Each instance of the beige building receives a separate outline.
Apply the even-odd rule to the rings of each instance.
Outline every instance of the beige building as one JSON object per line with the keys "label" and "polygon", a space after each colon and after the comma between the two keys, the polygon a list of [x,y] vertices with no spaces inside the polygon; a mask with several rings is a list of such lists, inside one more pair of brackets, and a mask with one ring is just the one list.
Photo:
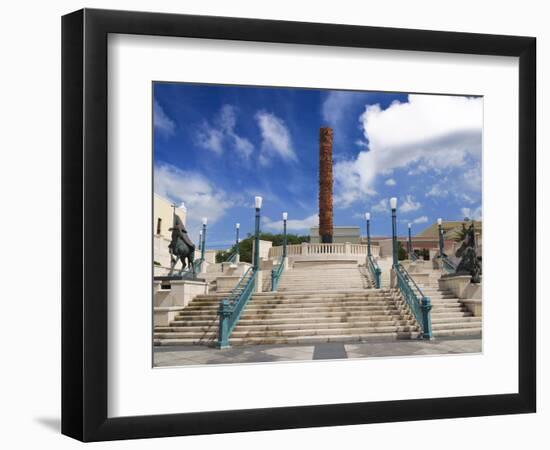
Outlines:
{"label": "beige building", "polygon": [[[357,226],[335,226],[333,229],[333,243],[345,243],[347,242],[355,244],[360,244],[360,228]],[[320,243],[319,229],[318,225],[310,228],[310,243]]]}
{"label": "beige building", "polygon": [[[173,225],[173,217],[174,209],[170,201],[155,193],[153,201],[153,231],[154,253],[154,258],[155,266],[169,268],[170,266],[170,256],[168,248],[171,238],[171,233],[169,230]],[[184,207],[179,207],[174,210],[185,225],[186,222],[186,211]]]}

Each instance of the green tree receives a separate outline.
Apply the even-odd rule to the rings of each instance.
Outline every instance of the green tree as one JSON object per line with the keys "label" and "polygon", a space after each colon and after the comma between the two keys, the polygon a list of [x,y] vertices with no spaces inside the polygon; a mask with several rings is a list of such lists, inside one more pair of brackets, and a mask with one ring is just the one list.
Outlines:
{"label": "green tree", "polygon": [[[240,261],[252,263],[252,252],[254,236],[248,233],[247,237],[240,242]],[[271,241],[273,246],[283,246],[284,234],[260,233],[260,240]],[[309,236],[298,235],[294,234],[287,234],[287,245],[300,244],[303,242],[309,242]],[[232,254],[236,252],[236,245],[233,245],[228,251],[219,251],[216,255],[216,262],[225,262]]]}

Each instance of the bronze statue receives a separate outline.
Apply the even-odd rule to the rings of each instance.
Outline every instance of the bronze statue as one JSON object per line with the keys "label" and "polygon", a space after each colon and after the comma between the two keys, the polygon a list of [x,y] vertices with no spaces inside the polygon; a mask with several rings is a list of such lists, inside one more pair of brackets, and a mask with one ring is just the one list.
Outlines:
{"label": "bronze statue", "polygon": [[171,276],[178,261],[181,261],[182,267],[179,272],[180,276],[188,265],[192,274],[195,275],[194,260],[195,245],[190,239],[187,233],[187,231],[182,221],[178,215],[174,213],[174,226],[168,230],[171,231],[171,241],[169,245],[169,249],[171,254],[171,268],[169,274]]}
{"label": "bronze statue", "polygon": [[456,274],[467,274],[471,275],[471,283],[481,283],[481,257],[478,256],[476,251],[474,223],[472,222],[466,232],[465,237],[461,245],[456,252],[455,255],[461,259],[456,270]]}

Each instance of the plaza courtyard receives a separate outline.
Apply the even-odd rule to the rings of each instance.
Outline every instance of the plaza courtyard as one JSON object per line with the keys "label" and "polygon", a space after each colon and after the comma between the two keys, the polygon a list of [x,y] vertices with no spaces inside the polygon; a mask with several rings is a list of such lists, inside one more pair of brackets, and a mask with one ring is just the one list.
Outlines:
{"label": "plaza courtyard", "polygon": [[321,343],[313,345],[258,345],[243,347],[235,347],[218,351],[208,348],[196,346],[154,347],[153,358],[155,367],[188,366],[210,364],[236,364],[277,362],[338,360],[357,358],[401,357],[412,356],[473,354],[482,352],[481,338],[449,338],[438,340],[427,341],[421,340],[407,341],[351,343]]}

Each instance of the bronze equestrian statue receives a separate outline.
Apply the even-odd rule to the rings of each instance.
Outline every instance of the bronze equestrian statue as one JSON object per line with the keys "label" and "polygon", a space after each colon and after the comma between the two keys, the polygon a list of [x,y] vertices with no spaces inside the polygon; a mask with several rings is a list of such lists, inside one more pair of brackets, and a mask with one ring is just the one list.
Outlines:
{"label": "bronze equestrian statue", "polygon": [[466,232],[465,237],[461,245],[457,250],[455,255],[461,259],[456,269],[456,274],[467,274],[471,275],[471,283],[481,283],[481,257],[478,256],[476,252],[474,224],[472,222]]}
{"label": "bronze equestrian statue", "polygon": [[178,275],[182,275],[188,265],[193,276],[195,276],[194,258],[195,246],[188,236],[187,231],[182,221],[178,215],[174,213],[174,226],[168,230],[171,231],[171,241],[169,245],[169,249],[171,254],[171,266],[169,276],[172,276],[175,267],[178,261],[181,261],[182,265],[181,269],[179,271]]}

